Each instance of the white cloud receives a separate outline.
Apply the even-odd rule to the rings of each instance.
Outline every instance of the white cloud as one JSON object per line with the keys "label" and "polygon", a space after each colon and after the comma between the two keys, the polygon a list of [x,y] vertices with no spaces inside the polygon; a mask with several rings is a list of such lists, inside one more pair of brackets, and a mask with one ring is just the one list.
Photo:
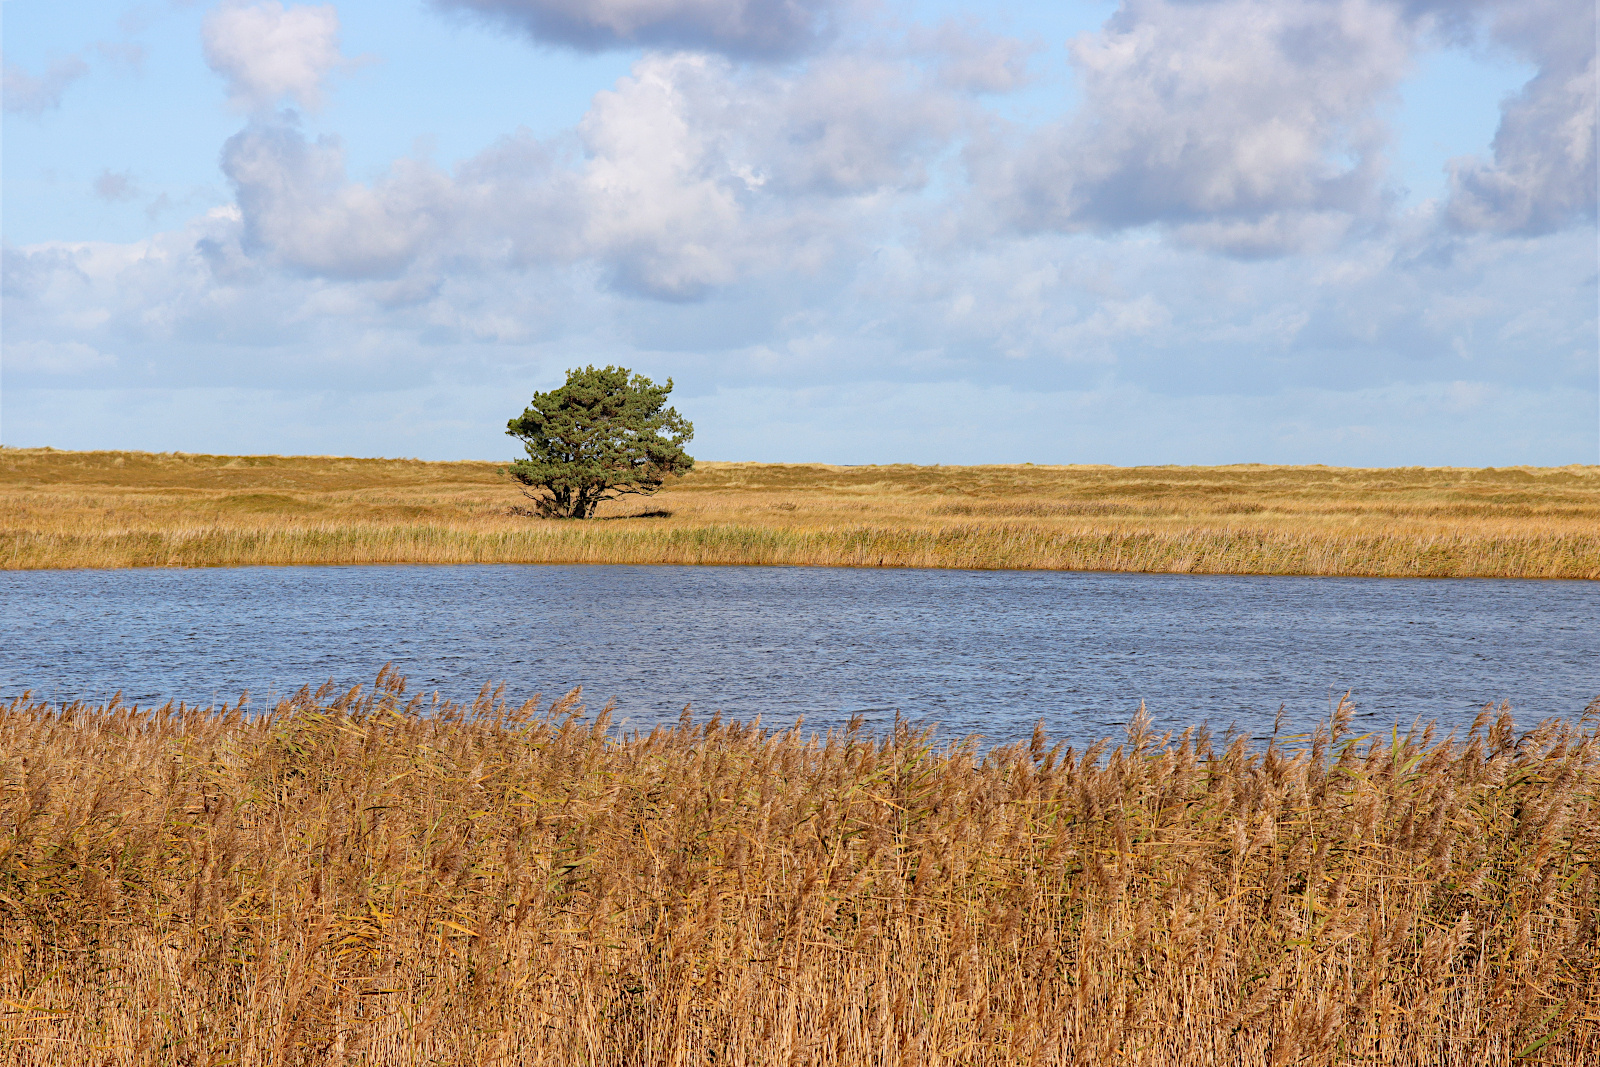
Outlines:
{"label": "white cloud", "polygon": [[384,178],[367,185],[347,181],[338,139],[308,140],[291,119],[259,117],[224,146],[223,169],[234,187],[242,219],[240,255],[304,273],[332,277],[397,277],[409,271],[589,261],[600,265],[621,289],[670,300],[691,299],[766,270],[814,269],[863,234],[862,224],[883,226],[885,200],[925,184],[928,160],[955,135],[966,105],[945,91],[922,85],[920,72],[910,63],[848,54],[825,56],[792,75],[742,69],[717,55],[650,53],[612,89],[598,93],[571,144],[541,143],[523,134],[505,139],[448,175],[421,162],[398,160]]}
{"label": "white cloud", "polygon": [[[1248,258],[1336,247],[1357,223],[1389,223],[1378,108],[1409,65],[1422,23],[1437,25],[1435,14],[1379,0],[1129,0],[1104,31],[1072,43],[1087,101],[1077,117],[1016,144],[982,133],[987,121],[969,91],[1013,87],[1022,76],[1022,46],[952,22],[912,36],[907,57],[840,47],[783,70],[745,66],[705,53],[646,53],[613,89],[600,92],[570,141],[511,136],[448,175],[418,161],[398,160],[387,175],[366,185],[347,181],[338,138],[306,139],[291,119],[258,117],[225,147],[223,160],[244,220],[237,247],[241,258],[315,276],[361,278],[436,277],[449,270],[592,262],[622,291],[671,300],[694,299],[767,272],[811,271],[904,225],[929,226],[960,242],[982,232],[955,216],[932,217],[917,200],[943,155],[963,137],[975,137],[967,157],[978,184],[966,207],[998,212],[1021,231],[1113,232],[1158,222],[1179,243]],[[326,51],[319,70],[337,60],[336,41]]]}
{"label": "white cloud", "polygon": [[750,230],[746,202],[754,191],[751,182],[727,164],[728,133],[725,120],[734,104],[725,61],[699,55],[647,56],[615,90],[599,93],[578,131],[588,156],[580,184],[585,246],[610,261],[626,287],[668,297],[690,297],[735,279],[746,255],[738,240]]}
{"label": "white cloud", "polygon": [[246,253],[261,252],[288,269],[330,276],[392,277],[401,273],[430,241],[449,225],[450,191],[444,178],[427,166],[403,160],[393,165],[388,180],[370,187],[346,181],[342,148],[336,138],[326,137],[310,144],[291,122],[279,119],[254,122],[224,145],[222,168],[234,187],[244,226],[241,242]]}
{"label": "white cloud", "polygon": [[1001,211],[1023,230],[1108,231],[1159,223],[1176,228],[1181,240],[1243,256],[1282,253],[1337,236],[1349,219],[1381,209],[1385,128],[1375,113],[1409,68],[1412,32],[1394,5],[1377,0],[1220,0],[1196,4],[1174,0],[1127,0],[1101,32],[1080,37],[1069,46],[1086,102],[1078,115],[1029,139],[1013,159],[976,163]]}
{"label": "white cloud", "polygon": [[23,68],[8,61],[3,63],[3,86],[4,108],[6,112],[36,116],[60,107],[62,97],[67,87],[87,73],[90,67],[78,56],[68,56],[53,62],[44,74],[36,77]]}
{"label": "white cloud", "polygon": [[1354,227],[1392,222],[1384,154],[1389,134],[1381,115],[1420,50],[1444,42],[1475,48],[1483,24],[1491,42],[1537,64],[1538,74],[1504,108],[1491,159],[1453,160],[1448,222],[1459,231],[1543,234],[1596,216],[1595,12],[1583,0],[1126,0],[1101,31],[1077,38],[1070,47],[1085,102],[1079,112],[1055,126],[1022,136],[1015,146],[987,142],[972,156],[982,195],[1001,220],[1024,231],[1108,232],[1157,224],[1181,242],[1231,255],[1270,256],[1334,246]]}
{"label": "white cloud", "polygon": [[339,18],[333,5],[284,7],[275,0],[261,4],[231,3],[217,8],[206,17],[202,33],[207,64],[227,81],[230,100],[243,110],[258,111],[272,108],[285,97],[312,111],[321,106],[324,77],[346,64],[339,50]]}
{"label": "white cloud", "polygon": [[892,218],[895,194],[923,186],[928,161],[955,133],[961,110],[955,100],[918,84],[908,66],[850,54],[824,57],[792,77],[740,71],[721,58],[680,54],[644,57],[614,91],[601,93],[578,130],[587,154],[580,186],[586,213],[586,245],[604,258],[627,289],[673,298],[692,297],[763,270],[807,271]]}
{"label": "white cloud", "polygon": [[1538,71],[1518,95],[1503,104],[1501,122],[1493,142],[1493,159],[1470,158],[1454,160],[1451,169],[1450,221],[1460,229],[1522,234],[1546,233],[1577,222],[1596,218],[1596,153],[1597,89],[1595,7],[1584,0],[1519,0],[1502,6],[1494,17],[1493,36],[1499,42],[1538,64]]}
{"label": "white cloud", "polygon": [[637,46],[717,52],[740,58],[783,58],[806,52],[832,37],[838,0],[432,0],[440,9],[470,14],[526,34],[536,40],[590,50]]}

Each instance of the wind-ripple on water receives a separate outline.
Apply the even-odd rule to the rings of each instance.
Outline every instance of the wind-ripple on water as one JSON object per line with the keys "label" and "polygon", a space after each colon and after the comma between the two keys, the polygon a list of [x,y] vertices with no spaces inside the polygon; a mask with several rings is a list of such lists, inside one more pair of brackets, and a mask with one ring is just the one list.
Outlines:
{"label": "wind-ripple on water", "polygon": [[855,712],[880,728],[896,714],[935,721],[942,737],[979,733],[993,743],[1027,736],[1041,717],[1051,735],[1078,743],[1121,730],[1142,699],[1161,730],[1208,722],[1265,736],[1282,704],[1292,733],[1306,731],[1349,688],[1367,730],[1422,718],[1461,728],[1489,701],[1509,700],[1520,725],[1552,715],[1575,719],[1600,691],[1600,583],[1149,575],[1055,572],[585,566],[369,566],[0,573],[0,696],[102,700],[121,689],[125,703],[233,701],[247,688],[256,709],[308,682],[367,683],[389,661],[419,690],[463,699],[489,680],[507,683],[507,696],[557,695],[581,683],[591,708],[614,696],[619,721],[631,727],[676,720],[683,707],[783,727],[803,715],[808,727],[840,726]]}

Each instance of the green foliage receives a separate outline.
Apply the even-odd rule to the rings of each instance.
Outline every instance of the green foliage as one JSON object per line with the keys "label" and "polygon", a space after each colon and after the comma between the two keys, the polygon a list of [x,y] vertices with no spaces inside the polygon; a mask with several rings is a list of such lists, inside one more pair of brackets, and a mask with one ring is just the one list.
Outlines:
{"label": "green foliage", "polygon": [[522,440],[529,458],[516,461],[504,471],[524,486],[524,494],[534,501],[538,514],[547,517],[589,518],[600,502],[626,494],[652,495],[668,477],[687,473],[694,461],[682,448],[693,437],[693,426],[665,403],[674,383],[669,379],[662,387],[624,367],[588,368],[569,371],[564,386],[549,392],[537,393],[520,417],[509,420],[507,434]]}

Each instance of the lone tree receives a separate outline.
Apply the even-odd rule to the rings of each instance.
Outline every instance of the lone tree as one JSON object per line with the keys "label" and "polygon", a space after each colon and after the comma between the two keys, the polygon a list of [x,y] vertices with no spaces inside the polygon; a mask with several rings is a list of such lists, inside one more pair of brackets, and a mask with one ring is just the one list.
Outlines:
{"label": "lone tree", "polygon": [[523,491],[543,517],[591,518],[599,502],[626,494],[653,495],[669,476],[681,475],[691,469],[694,461],[681,447],[693,437],[693,426],[665,404],[673,385],[670,378],[662,387],[624,367],[569,369],[565,385],[550,392],[536,393],[522,415],[509,421],[507,434],[522,440],[529,458],[515,461],[504,471],[525,487]]}

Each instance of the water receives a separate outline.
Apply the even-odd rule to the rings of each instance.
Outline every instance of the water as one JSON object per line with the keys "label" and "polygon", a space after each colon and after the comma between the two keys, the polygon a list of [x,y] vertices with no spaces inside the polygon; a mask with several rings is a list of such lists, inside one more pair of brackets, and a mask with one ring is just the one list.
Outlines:
{"label": "water", "polygon": [[391,660],[417,690],[470,698],[486,680],[504,681],[510,696],[557,695],[580,683],[592,707],[614,696],[619,720],[637,727],[676,719],[684,706],[772,724],[840,725],[857,711],[877,727],[896,712],[936,721],[944,737],[980,733],[993,742],[1026,736],[1041,716],[1052,734],[1079,742],[1120,730],[1143,699],[1161,728],[1210,723],[1264,735],[1282,704],[1294,731],[1308,729],[1349,688],[1367,729],[1423,718],[1461,727],[1488,701],[1510,700],[1519,724],[1550,716],[1576,718],[1600,691],[1600,583],[1479,580],[1395,580],[1039,572],[581,566],[399,566],[0,573],[0,695],[101,701],[120,689],[126,703],[233,701],[248,688],[254,708],[310,682],[366,683]]}

